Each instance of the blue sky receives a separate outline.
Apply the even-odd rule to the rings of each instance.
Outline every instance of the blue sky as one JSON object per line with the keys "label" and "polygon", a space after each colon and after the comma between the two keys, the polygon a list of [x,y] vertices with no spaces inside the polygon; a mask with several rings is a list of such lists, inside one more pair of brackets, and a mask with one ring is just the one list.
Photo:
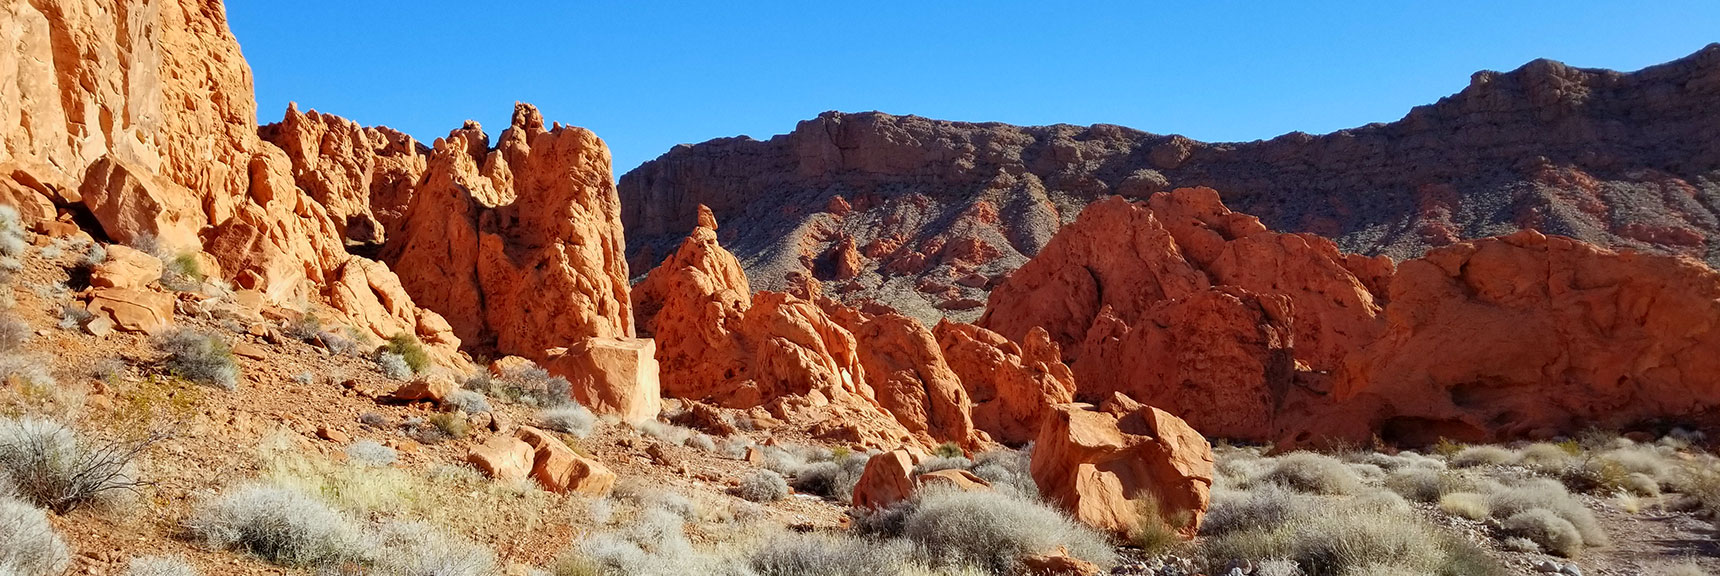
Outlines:
{"label": "blue sky", "polygon": [[288,101],[372,125],[391,125],[427,142],[474,118],[497,137],[517,100],[537,104],[549,120],[592,128],[612,147],[617,176],[677,144],[743,134],[764,139],[826,110],[889,112],[955,120],[1041,124],[1109,123],[1206,140],[1253,140],[1296,130],[1317,133],[1400,118],[1411,107],[1457,92],[1476,69],[1510,70],[1541,56],[1580,66],[1632,70],[1686,55],[1720,38],[1720,1],[1361,2],[871,2],[867,3],[795,2],[505,1],[501,2],[318,0],[230,0],[230,22],[255,73],[260,121],[277,122]]}

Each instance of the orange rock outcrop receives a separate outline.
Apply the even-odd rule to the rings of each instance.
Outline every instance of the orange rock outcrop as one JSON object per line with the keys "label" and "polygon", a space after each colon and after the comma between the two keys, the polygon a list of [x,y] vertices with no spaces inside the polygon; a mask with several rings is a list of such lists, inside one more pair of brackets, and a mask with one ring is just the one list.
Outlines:
{"label": "orange rock outcrop", "polygon": [[[1227,211],[1209,189],[1181,189],[1134,203],[1118,198],[1096,202],[1034,259],[997,288],[980,324],[1017,339],[1042,326],[1071,361],[1079,401],[1098,402],[1118,392],[1177,415],[1207,435],[1304,445],[1339,440],[1362,442],[1375,437],[1414,446],[1446,438],[1475,442],[1550,437],[1596,425],[1623,428],[1712,423],[1720,406],[1715,389],[1720,363],[1710,352],[1720,341],[1720,274],[1689,258],[1608,251],[1579,241],[1530,231],[1455,244],[1401,264],[1339,253],[1330,242],[1309,235],[1272,233],[1251,217]],[[945,353],[983,407],[983,374],[947,343]],[[981,429],[994,422],[975,409]]]}
{"label": "orange rock outcrop", "polygon": [[[0,192],[34,224],[54,220],[60,212],[88,210],[109,240],[152,245],[169,254],[210,253],[219,269],[205,273],[263,293],[277,303],[327,299],[356,257],[347,253],[328,209],[295,184],[288,154],[259,138],[250,71],[217,3],[168,0],[142,7],[120,6],[109,0],[45,0],[7,3],[9,49],[0,58],[0,124]],[[442,322],[398,293],[369,298],[364,309],[336,306],[334,311],[379,339],[395,335],[381,330],[411,329],[440,359],[452,360],[458,342]],[[376,267],[366,277],[393,276],[386,268]],[[397,316],[390,322],[375,321],[382,312]]]}
{"label": "orange rock outcrop", "polygon": [[968,443],[973,439],[965,392],[943,361],[932,338],[922,327],[891,318],[871,318],[847,308],[835,310],[835,318],[817,303],[783,293],[762,291],[754,295],[737,259],[718,243],[714,219],[701,211],[700,226],[632,291],[640,328],[657,340],[663,396],[703,401],[731,408],[770,407],[779,417],[810,422],[820,420],[817,431],[827,437],[881,447],[949,441]]}
{"label": "orange rock outcrop", "polygon": [[1386,440],[1408,444],[1431,443],[1441,437],[1473,442],[1521,438],[1545,438],[1593,427],[1624,429],[1685,425],[1713,426],[1720,402],[1720,274],[1693,259],[1606,250],[1574,239],[1525,232],[1455,244],[1402,263],[1392,279],[1381,338],[1357,350],[1344,367],[1325,410],[1286,433],[1292,443],[1317,443],[1327,437],[1360,440],[1376,433]]}
{"label": "orange rock outcrop", "polygon": [[[1311,381],[1338,368],[1349,351],[1373,339],[1379,328],[1377,298],[1346,265],[1352,262],[1331,241],[1308,234],[1278,234],[1267,229],[1255,218],[1226,209],[1211,189],[1195,188],[1155,194],[1139,204],[1117,197],[1096,202],[1049,242],[1042,252],[995,289],[979,324],[1016,341],[1042,327],[1071,362],[1080,400],[1097,403],[1116,391],[1181,415],[1205,433],[1232,438],[1269,441],[1277,436],[1279,412],[1303,372]],[[1368,259],[1354,265],[1381,263]]]}
{"label": "orange rock outcrop", "polygon": [[1138,501],[1156,502],[1160,517],[1174,522],[1171,526],[1190,538],[1197,532],[1208,505],[1214,462],[1210,444],[1184,421],[1162,410],[1140,404],[1119,393],[1097,408],[1084,404],[1062,404],[1051,407],[1040,427],[1030,465],[1030,473],[1046,499],[1065,510],[1074,518],[1093,527],[1125,538],[1145,521],[1138,508]]}
{"label": "orange rock outcrop", "polygon": [[996,441],[1012,445],[1020,445],[1033,441],[1049,407],[1073,401],[1076,388],[1073,372],[1061,361],[1059,348],[1043,329],[1035,328],[1029,331],[1023,344],[1019,345],[994,332],[971,325],[945,321],[935,326],[934,331],[944,359],[961,381],[973,403],[972,416],[974,427],[987,433]]}

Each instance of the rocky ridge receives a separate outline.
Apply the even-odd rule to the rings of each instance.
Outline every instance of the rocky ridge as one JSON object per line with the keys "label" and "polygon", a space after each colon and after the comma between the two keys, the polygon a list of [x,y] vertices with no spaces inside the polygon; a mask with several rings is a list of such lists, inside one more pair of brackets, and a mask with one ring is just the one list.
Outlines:
{"label": "rocky ridge", "polygon": [[621,177],[620,191],[633,263],[650,262],[679,240],[701,203],[725,220],[744,219],[753,225],[723,236],[761,287],[779,290],[789,274],[808,272],[835,285],[831,294],[853,305],[876,300],[930,323],[941,317],[972,321],[990,286],[1034,255],[1087,204],[1113,194],[1138,199],[1177,187],[1207,186],[1222,191],[1226,203],[1278,230],[1313,233],[1333,239],[1348,252],[1405,259],[1458,241],[1528,229],[1572,237],[1605,247],[1684,255],[1720,265],[1720,247],[1709,240],[1720,228],[1720,118],[1710,112],[1720,105],[1720,44],[1677,61],[1625,74],[1538,60],[1511,72],[1477,72],[1463,90],[1394,121],[1320,135],[1297,133],[1248,143],[1207,143],[1110,125],[1021,127],[995,123],[963,123],[877,113],[825,113],[767,141],[740,137],[679,146]]}

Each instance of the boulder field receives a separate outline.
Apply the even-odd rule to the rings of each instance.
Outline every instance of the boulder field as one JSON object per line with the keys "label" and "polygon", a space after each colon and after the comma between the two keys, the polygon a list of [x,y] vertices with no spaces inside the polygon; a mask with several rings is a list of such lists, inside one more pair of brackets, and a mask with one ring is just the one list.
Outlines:
{"label": "boulder field", "polygon": [[[1212,479],[1211,437],[1297,445],[1378,440],[1402,445],[1553,437],[1593,426],[1629,428],[1714,424],[1720,395],[1720,275],[1692,257],[1616,251],[1527,229],[1504,236],[1452,242],[1405,261],[1351,254],[1315,233],[1276,233],[1255,217],[1229,210],[1209,187],[1095,198],[1068,226],[1047,216],[987,239],[837,238],[827,257],[837,278],[854,278],[867,258],[918,275],[934,262],[1005,262],[997,246],[1016,242],[1033,255],[916,287],[980,315],[974,325],[945,320],[933,326],[876,301],[852,306],[825,294],[817,273],[794,276],[779,291],[760,290],[719,238],[716,214],[698,205],[688,234],[660,262],[633,254],[643,279],[631,286],[623,213],[659,234],[679,207],[622,206],[604,142],[589,130],[552,123],[523,103],[496,142],[472,122],[425,146],[396,131],[289,107],[280,123],[258,127],[249,73],[218,1],[0,0],[8,22],[0,67],[0,200],[45,237],[81,235],[114,245],[80,299],[103,329],[159,333],[172,321],[176,298],[144,287],[174,266],[226,281],[254,313],[337,327],[370,343],[410,335],[449,373],[474,370],[472,353],[524,358],[568,379],[574,396],[593,410],[637,424],[657,418],[664,397],[765,414],[832,443],[878,450],[854,496],[864,506],[885,506],[925,486],[988,490],[976,477],[915,470],[931,447],[973,451],[994,443],[1035,444],[1031,472],[1044,495],[1084,522],[1122,535],[1139,527],[1141,502],[1152,501],[1188,535],[1198,527]],[[498,439],[473,461],[500,477],[532,477],[559,490],[606,491],[615,478],[543,433]],[[1154,163],[1180,164],[1209,152],[1173,141],[1151,148]],[[984,222],[1037,217],[975,202],[968,216]],[[837,198],[802,207],[842,215],[875,205]],[[888,169],[893,156],[847,158],[835,147],[801,151]],[[424,379],[424,394],[452,392],[453,378]],[[990,290],[985,302],[969,298],[953,285]]]}

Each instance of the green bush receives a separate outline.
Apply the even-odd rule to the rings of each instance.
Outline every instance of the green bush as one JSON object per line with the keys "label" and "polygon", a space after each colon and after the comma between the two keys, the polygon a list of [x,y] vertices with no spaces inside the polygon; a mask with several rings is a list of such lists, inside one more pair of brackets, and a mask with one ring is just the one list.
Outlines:
{"label": "green bush", "polygon": [[430,357],[420,341],[412,334],[403,332],[390,337],[388,341],[382,348],[383,352],[397,355],[403,360],[413,373],[422,373],[431,366]]}

